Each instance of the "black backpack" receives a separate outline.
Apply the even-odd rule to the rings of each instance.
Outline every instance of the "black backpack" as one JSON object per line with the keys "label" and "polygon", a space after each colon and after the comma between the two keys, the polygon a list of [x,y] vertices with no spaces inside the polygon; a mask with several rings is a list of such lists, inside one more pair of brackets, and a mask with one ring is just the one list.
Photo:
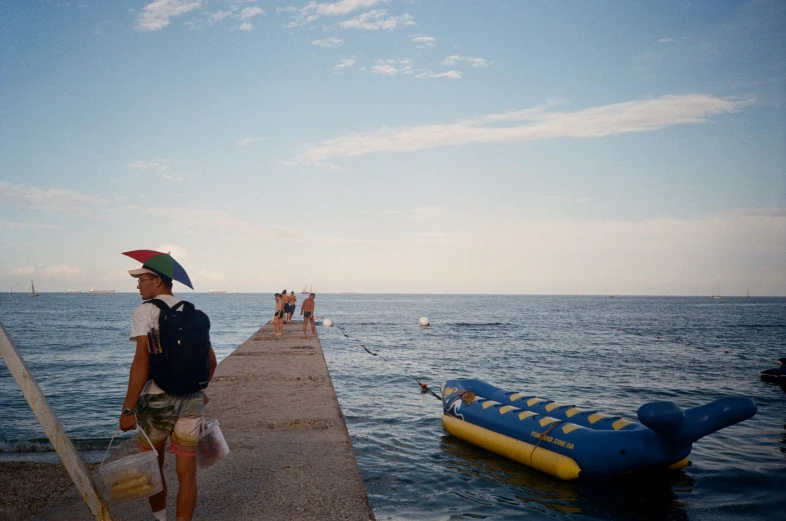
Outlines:
{"label": "black backpack", "polygon": [[[182,394],[195,392],[207,388],[210,368],[210,321],[205,313],[197,309],[190,302],[182,301],[171,308],[162,300],[154,299],[148,301],[160,309],[158,336],[152,332],[148,334],[150,361],[150,376],[161,389],[171,394]],[[181,307],[183,311],[175,311]]]}

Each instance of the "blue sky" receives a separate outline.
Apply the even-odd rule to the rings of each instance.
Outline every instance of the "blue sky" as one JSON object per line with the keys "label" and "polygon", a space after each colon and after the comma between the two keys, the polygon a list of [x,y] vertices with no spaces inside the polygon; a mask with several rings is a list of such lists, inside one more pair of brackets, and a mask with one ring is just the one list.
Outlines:
{"label": "blue sky", "polygon": [[188,270],[196,290],[271,291],[313,284],[315,291],[462,293],[705,295],[786,295],[786,3],[779,1],[723,2],[620,2],[345,0],[334,2],[170,0],[118,2],[9,1],[0,8],[0,290],[23,289],[33,277],[40,292],[96,288],[135,291],[126,270],[137,266],[119,252],[135,249],[169,250]]}

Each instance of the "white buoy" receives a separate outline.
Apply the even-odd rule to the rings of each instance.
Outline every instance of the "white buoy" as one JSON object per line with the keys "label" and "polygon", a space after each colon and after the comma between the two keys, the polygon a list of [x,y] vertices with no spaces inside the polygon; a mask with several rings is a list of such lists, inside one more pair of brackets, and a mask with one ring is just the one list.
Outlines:
{"label": "white buoy", "polygon": [[328,319],[324,319],[322,324],[323,324],[324,327],[330,327],[333,325],[332,320]]}
{"label": "white buoy", "polygon": [[419,321],[419,325],[423,327],[425,327],[429,326],[429,321],[427,317],[420,317]]}

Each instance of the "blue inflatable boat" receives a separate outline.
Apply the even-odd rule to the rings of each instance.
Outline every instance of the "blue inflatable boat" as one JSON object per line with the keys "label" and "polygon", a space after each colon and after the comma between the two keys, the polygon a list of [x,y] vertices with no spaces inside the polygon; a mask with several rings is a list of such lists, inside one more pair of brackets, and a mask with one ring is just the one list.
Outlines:
{"label": "blue inflatable boat", "polygon": [[706,405],[683,411],[672,402],[654,402],[645,404],[638,409],[640,424],[594,411],[588,411],[523,393],[505,391],[479,380],[448,380],[442,387],[443,414],[442,422],[446,431],[456,437],[561,479],[592,478],[612,476],[628,472],[670,468],[682,468],[690,464],[687,458],[695,441],[713,432],[748,419],[756,413],[757,407],[750,399],[742,397],[721,398]]}

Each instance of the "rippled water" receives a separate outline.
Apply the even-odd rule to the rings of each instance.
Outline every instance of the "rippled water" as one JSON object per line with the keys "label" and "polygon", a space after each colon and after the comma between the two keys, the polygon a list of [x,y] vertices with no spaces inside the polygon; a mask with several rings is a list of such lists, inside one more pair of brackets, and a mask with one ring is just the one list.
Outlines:
{"label": "rippled water", "polygon": [[[25,294],[0,294],[0,318],[55,412],[79,449],[90,450],[105,448],[117,425],[117,412],[122,406],[128,384],[128,372],[136,346],[128,339],[132,311],[141,301],[138,294],[63,294],[51,293],[32,298]],[[212,324],[211,337],[218,359],[223,359],[262,325],[261,311],[270,299],[259,295],[227,295],[191,294],[186,297],[210,315]],[[29,453],[52,450],[45,442],[45,436],[4,363],[0,362],[0,459],[31,459]],[[55,456],[45,454],[35,459],[52,460]]]}
{"label": "rippled water", "polygon": [[[341,329],[322,329],[320,336],[377,519],[525,519],[582,517],[597,519],[781,519],[786,518],[786,395],[780,387],[760,381],[758,373],[786,354],[786,299],[743,299],[607,297],[447,296],[356,296],[341,298],[322,307]],[[760,408],[756,417],[696,442],[691,457],[693,467],[661,475],[588,482],[562,482],[446,435],[440,425],[441,407],[436,397],[420,393],[416,380],[437,388],[446,378],[479,378],[506,389],[520,391],[636,420],[637,407],[648,401],[670,400],[687,409],[727,395],[750,396]],[[430,318],[430,328],[418,327],[419,316]],[[366,354],[361,344],[379,356]]]}
{"label": "rippled water", "polygon": [[[500,296],[318,295],[316,312],[332,319],[337,328],[320,328],[320,338],[377,519],[449,520],[454,519],[691,519],[696,520],[783,519],[786,508],[786,394],[780,387],[760,381],[758,374],[786,354],[786,299]],[[693,467],[660,475],[587,482],[564,482],[537,472],[446,435],[440,424],[441,404],[432,394],[420,394],[418,380],[437,390],[444,379],[476,377],[506,389],[521,391],[635,420],[637,407],[648,401],[670,400],[687,409],[725,395],[751,396],[760,409],[755,417],[696,442],[691,457]],[[127,339],[131,311],[139,301],[136,294],[94,295],[43,294],[40,298],[0,294],[0,316],[67,429],[86,449],[103,444],[116,425],[116,414],[124,395],[133,346]],[[220,360],[251,335],[269,317],[273,302],[268,296],[191,294],[187,297],[211,316],[217,354]],[[29,442],[43,436],[4,365],[0,364],[0,457],[17,458]],[[417,326],[421,315],[431,319],[428,329]]]}

